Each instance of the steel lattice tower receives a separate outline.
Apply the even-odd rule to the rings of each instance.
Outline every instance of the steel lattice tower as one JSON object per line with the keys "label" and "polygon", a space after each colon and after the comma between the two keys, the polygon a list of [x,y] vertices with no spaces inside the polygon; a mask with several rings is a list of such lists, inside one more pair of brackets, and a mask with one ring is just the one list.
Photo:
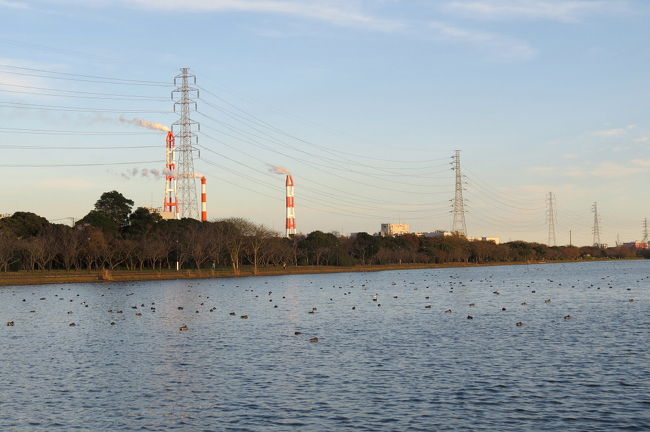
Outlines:
{"label": "steel lattice tower", "polygon": [[593,233],[593,247],[601,247],[600,230],[600,220],[598,212],[597,202],[594,202],[592,206],[592,211],[594,214],[594,223],[592,231]]}
{"label": "steel lattice tower", "polygon": [[549,192],[547,200],[547,213],[548,235],[548,246],[557,246],[556,237],[556,218],[557,218],[555,210],[555,197],[553,192]]}
{"label": "steel lattice tower", "polygon": [[648,224],[648,219],[646,218],[644,218],[643,223],[643,230],[642,234],[643,234],[642,242],[648,242],[649,237]]}
{"label": "steel lattice tower", "polygon": [[190,86],[190,82],[196,85],[196,77],[189,73],[189,68],[181,68],[181,74],[174,77],[174,85],[178,87],[172,91],[172,98],[174,102],[174,112],[180,114],[180,119],[172,124],[172,129],[175,133],[178,141],[177,148],[178,161],[177,190],[179,213],[181,217],[198,219],[199,213],[198,208],[196,179],[194,171],[193,157],[194,145],[198,139],[193,130],[200,130],[200,124],[190,118],[190,112],[197,109],[196,99],[200,96],[198,89]]}
{"label": "steel lattice tower", "polygon": [[461,171],[461,167],[460,150],[456,150],[453,157],[452,168],[455,172],[455,196],[453,202],[453,217],[452,232],[456,233],[463,236],[467,236],[463,194],[463,177]]}

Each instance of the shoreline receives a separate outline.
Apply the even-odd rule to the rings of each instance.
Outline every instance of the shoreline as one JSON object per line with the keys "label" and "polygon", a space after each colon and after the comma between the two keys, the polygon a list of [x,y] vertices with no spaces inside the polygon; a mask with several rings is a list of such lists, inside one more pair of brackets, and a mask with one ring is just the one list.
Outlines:
{"label": "shoreline", "polygon": [[[540,260],[521,262],[465,263],[380,265],[352,266],[341,267],[335,266],[304,266],[281,268],[262,268],[254,275],[252,268],[243,268],[237,276],[231,269],[205,270],[188,269],[178,271],[172,270],[154,271],[150,270],[134,271],[123,270],[103,272],[82,270],[76,271],[57,270],[53,271],[16,272],[0,273],[0,287],[55,284],[126,282],[166,280],[235,278],[265,276],[278,276],[298,274],[358,273],[369,272],[407,270],[453,268],[492,267],[501,266],[597,262],[604,261],[624,261],[607,259],[593,259],[591,260],[564,260],[550,261]],[[643,258],[625,259],[626,260],[643,260]]]}

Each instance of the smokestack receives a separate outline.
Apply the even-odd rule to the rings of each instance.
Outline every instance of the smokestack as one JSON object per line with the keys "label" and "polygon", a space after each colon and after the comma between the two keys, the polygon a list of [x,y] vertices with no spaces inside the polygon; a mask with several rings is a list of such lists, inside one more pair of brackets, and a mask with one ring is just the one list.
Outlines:
{"label": "smokestack", "polygon": [[292,175],[287,175],[286,178],[286,235],[288,238],[292,235],[296,235],[295,206],[294,181]]}
{"label": "smokestack", "polygon": [[171,130],[167,132],[166,143],[166,157],[165,180],[165,192],[163,212],[162,216],[166,219],[179,219],[179,212],[177,198],[176,180],[175,141],[175,136]]}
{"label": "smokestack", "polygon": [[207,180],[205,176],[204,176],[202,177],[201,178],[201,204],[202,208],[201,215],[201,221],[206,223],[207,219],[207,199],[206,186]]}

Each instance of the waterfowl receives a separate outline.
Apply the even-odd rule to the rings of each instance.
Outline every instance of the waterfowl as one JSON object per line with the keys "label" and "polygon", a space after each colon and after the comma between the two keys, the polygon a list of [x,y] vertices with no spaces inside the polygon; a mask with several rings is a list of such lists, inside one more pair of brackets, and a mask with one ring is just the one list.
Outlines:
{"label": "waterfowl", "polygon": [[543,301],[546,303],[551,303],[551,299],[547,299]]}
{"label": "waterfowl", "polygon": [[14,321],[10,321],[5,325],[10,326],[15,326],[15,322]]}
{"label": "waterfowl", "polygon": [[521,327],[519,326],[523,326],[523,322],[518,322],[517,321],[516,326]]}
{"label": "waterfowl", "polygon": [[571,315],[566,315],[565,317],[564,315],[564,320],[568,320],[572,318]]}
{"label": "waterfowl", "polygon": [[234,312],[230,312],[229,314],[230,316],[234,316],[237,314]]}
{"label": "waterfowl", "polygon": [[443,311],[446,313],[452,313],[452,310],[450,309]]}
{"label": "waterfowl", "polygon": [[468,320],[473,320],[474,319],[473,316],[469,315],[467,317]]}
{"label": "waterfowl", "polygon": [[430,305],[425,305],[425,309],[430,309],[433,307]]}
{"label": "waterfowl", "polygon": [[77,325],[73,322],[69,324],[69,327],[74,327]]}
{"label": "waterfowl", "polygon": [[179,327],[179,331],[185,331],[189,330],[188,326],[186,325],[182,325],[184,326]]}
{"label": "waterfowl", "polygon": [[296,331],[295,330],[294,335],[299,335],[304,334],[300,331]]}
{"label": "waterfowl", "polygon": [[317,337],[313,337],[309,339],[310,342],[315,343],[319,342],[319,339]]}
{"label": "waterfowl", "polygon": [[240,318],[243,319],[248,319],[248,315],[241,315]]}

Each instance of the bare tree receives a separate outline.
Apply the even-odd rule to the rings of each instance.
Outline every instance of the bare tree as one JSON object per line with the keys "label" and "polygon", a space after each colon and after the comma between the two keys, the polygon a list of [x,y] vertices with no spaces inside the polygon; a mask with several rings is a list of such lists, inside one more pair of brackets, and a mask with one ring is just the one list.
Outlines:
{"label": "bare tree", "polygon": [[253,265],[253,273],[257,275],[260,255],[262,249],[276,233],[267,228],[262,225],[247,224],[245,235],[247,244],[246,252],[248,259]]}

